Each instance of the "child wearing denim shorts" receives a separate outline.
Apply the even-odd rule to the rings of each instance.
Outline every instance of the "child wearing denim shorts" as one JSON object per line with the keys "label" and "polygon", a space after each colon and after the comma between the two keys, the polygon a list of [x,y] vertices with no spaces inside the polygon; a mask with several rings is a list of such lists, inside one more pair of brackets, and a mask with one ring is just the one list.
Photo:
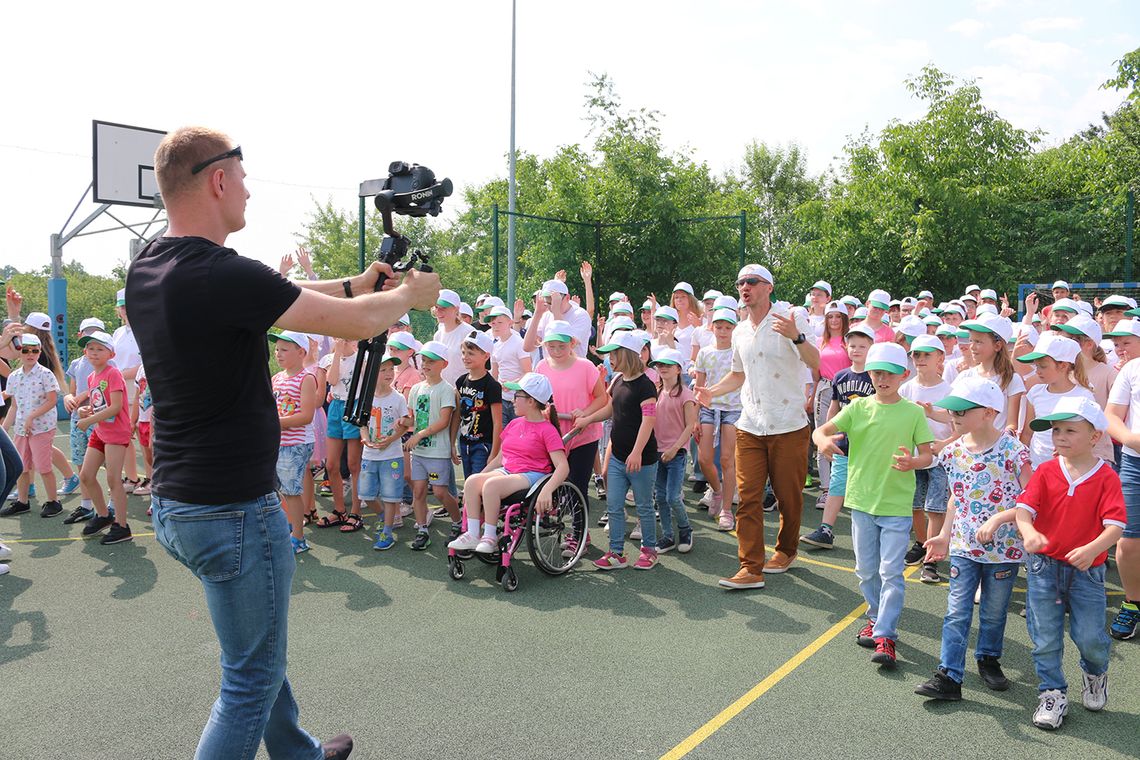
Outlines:
{"label": "child wearing denim shorts", "polygon": [[938,457],[936,468],[948,474],[953,512],[937,533],[925,542],[926,560],[933,561],[950,556],[950,588],[943,626],[940,664],[934,676],[914,690],[917,694],[934,699],[960,701],[975,595],[979,591],[979,622],[975,655],[979,674],[988,688],[1002,692],[1010,686],[1000,666],[1008,606],[1025,552],[1014,523],[1016,500],[1031,474],[1029,451],[1012,433],[994,428],[994,420],[1007,404],[999,385],[985,378],[965,377],[936,406],[950,411],[953,431],[959,437],[947,445]]}
{"label": "child wearing denim shorts", "polygon": [[402,363],[400,359],[386,353],[382,358],[368,426],[361,429],[363,449],[361,470],[358,487],[360,499],[375,511],[379,511],[381,501],[383,505],[383,522],[372,548],[379,551],[390,549],[397,541],[393,531],[405,485],[404,456],[401,439],[405,431],[413,425],[408,405],[403,396],[392,388],[396,366]]}
{"label": "child wearing denim shorts", "polygon": [[315,375],[304,363],[309,344],[306,334],[286,331],[268,338],[275,344],[274,355],[282,370],[272,378],[272,388],[277,405],[281,429],[280,444],[276,471],[279,491],[282,495],[291,530],[291,539],[294,553],[310,551],[303,532],[304,505],[301,497],[305,472],[308,467],[315,441],[312,421],[318,402],[318,391]]}
{"label": "child wearing denim shorts", "polygon": [[409,394],[409,405],[414,416],[415,432],[404,444],[404,450],[411,452],[411,477],[413,488],[413,505],[416,521],[416,535],[411,545],[412,550],[423,551],[430,546],[428,499],[428,487],[451,515],[453,539],[462,532],[458,502],[449,491],[454,479],[453,444],[450,434],[450,423],[457,406],[455,386],[443,380],[442,373],[448,364],[449,347],[438,341],[429,341],[418,350],[424,380],[413,386]]}
{"label": "child wearing denim shorts", "polygon": [[[731,531],[735,526],[732,508],[736,487],[735,456],[736,423],[741,415],[742,407],[740,390],[713,398],[709,407],[699,409],[699,426],[698,457],[700,469],[712,492],[707,498],[709,516],[718,520],[718,530]],[[737,323],[736,313],[730,309],[716,309],[712,318],[713,344],[699,349],[694,365],[697,387],[712,387],[731,372],[733,348],[731,344],[733,331]],[[718,443],[720,450],[719,462],[715,459]]]}
{"label": "child wearing denim shorts", "polygon": [[[333,343],[333,351],[321,359],[318,366],[326,371],[330,399],[327,414],[327,425],[325,433],[325,463],[333,507],[332,512],[315,523],[320,528],[339,526],[340,532],[353,532],[363,527],[358,490],[358,480],[361,469],[362,447],[360,429],[344,420],[345,405],[352,382],[356,363],[356,342],[337,338]],[[350,486],[350,498],[347,510],[345,506],[344,483],[341,468],[341,456],[346,449]]]}

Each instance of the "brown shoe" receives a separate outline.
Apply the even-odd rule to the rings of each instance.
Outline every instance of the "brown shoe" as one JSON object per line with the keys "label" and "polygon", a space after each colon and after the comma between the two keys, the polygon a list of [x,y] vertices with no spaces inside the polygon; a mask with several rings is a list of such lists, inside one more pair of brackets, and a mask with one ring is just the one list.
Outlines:
{"label": "brown shoe", "polygon": [[720,579],[718,583],[720,586],[731,589],[759,589],[764,587],[765,583],[764,578],[762,574],[754,574],[745,568],[741,568],[734,576]]}
{"label": "brown shoe", "polygon": [[785,573],[795,559],[795,555],[789,556],[780,551],[776,551],[764,566],[763,571],[769,573]]}

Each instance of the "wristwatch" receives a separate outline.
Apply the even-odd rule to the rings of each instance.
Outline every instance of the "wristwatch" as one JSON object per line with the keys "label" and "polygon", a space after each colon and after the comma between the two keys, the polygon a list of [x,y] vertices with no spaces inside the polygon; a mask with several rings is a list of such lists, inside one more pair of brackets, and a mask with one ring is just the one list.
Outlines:
{"label": "wristwatch", "polygon": [[799,345],[803,344],[806,340],[805,334],[801,333],[792,341],[794,345]]}

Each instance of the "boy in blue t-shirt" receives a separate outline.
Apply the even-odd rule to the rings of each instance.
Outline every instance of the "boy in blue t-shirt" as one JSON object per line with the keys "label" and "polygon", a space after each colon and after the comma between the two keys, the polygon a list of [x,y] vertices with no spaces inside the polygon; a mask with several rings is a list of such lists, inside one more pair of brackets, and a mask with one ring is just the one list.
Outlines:
{"label": "boy in blue t-shirt", "polygon": [[[837,372],[833,384],[833,399],[828,409],[827,420],[832,419],[855,399],[874,395],[874,388],[870,375],[865,369],[867,353],[876,340],[870,327],[860,324],[854,326],[847,332],[846,339],[847,354],[853,365]],[[832,464],[827,497],[820,525],[816,530],[801,538],[802,543],[830,550],[834,545],[834,524],[844,503],[847,475],[848,453],[848,443],[845,435],[838,444],[842,453],[830,457]]]}

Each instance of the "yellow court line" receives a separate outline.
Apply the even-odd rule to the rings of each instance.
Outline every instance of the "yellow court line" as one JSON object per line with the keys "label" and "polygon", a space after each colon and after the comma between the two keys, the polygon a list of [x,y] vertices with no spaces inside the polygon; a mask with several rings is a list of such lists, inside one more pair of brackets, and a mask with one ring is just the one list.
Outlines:
{"label": "yellow court line", "polygon": [[[95,537],[72,536],[74,537],[64,537],[42,538],[36,539],[32,538],[10,539],[5,539],[3,543],[29,543],[52,542],[80,541]],[[152,531],[145,533],[137,533],[133,534],[133,538],[152,537],[155,535]]]}

